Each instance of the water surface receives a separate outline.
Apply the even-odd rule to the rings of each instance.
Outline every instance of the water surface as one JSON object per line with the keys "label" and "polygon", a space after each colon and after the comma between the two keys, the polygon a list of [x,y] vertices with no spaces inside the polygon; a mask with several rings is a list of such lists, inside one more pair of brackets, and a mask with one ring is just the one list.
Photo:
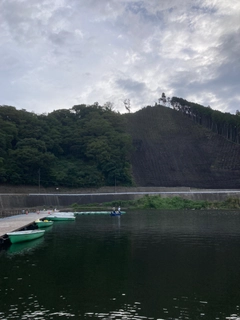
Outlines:
{"label": "water surface", "polygon": [[107,215],[78,215],[75,221],[54,222],[53,226],[47,229],[44,237],[27,243],[11,245],[8,249],[0,251],[0,319],[69,319],[217,319],[236,319],[240,314],[240,213],[232,211],[228,212],[206,211],[131,211],[120,217],[111,217]]}

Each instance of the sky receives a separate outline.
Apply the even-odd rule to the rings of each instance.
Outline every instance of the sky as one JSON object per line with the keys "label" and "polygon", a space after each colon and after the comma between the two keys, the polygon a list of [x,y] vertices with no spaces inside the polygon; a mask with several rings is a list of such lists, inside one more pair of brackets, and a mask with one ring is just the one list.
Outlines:
{"label": "sky", "polygon": [[74,105],[85,104],[90,105],[96,102],[103,106],[107,102],[113,103],[114,110],[123,113],[127,112],[123,104],[126,99],[130,100],[131,112],[135,112],[148,105],[154,106],[164,91],[167,97],[179,97],[224,112],[236,113],[240,108],[240,0],[234,0],[101,0],[0,0],[0,105],[7,105],[39,114],[47,113],[60,109],[71,109]]}

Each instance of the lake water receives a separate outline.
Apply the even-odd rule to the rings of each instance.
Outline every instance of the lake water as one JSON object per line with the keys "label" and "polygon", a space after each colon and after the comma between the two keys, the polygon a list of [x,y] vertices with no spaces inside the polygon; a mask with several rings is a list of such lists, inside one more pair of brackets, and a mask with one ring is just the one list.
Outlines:
{"label": "lake water", "polygon": [[130,211],[120,217],[111,217],[107,215],[78,215],[75,221],[54,222],[53,226],[47,229],[44,237],[31,242],[12,245],[6,250],[0,251],[0,319],[135,319],[237,319],[240,314],[240,212],[192,211]]}

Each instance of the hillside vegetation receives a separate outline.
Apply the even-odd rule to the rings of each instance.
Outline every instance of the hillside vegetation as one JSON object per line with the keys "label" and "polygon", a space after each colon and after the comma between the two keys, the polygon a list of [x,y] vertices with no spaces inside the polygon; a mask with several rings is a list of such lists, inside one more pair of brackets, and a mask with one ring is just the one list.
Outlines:
{"label": "hillside vegetation", "polygon": [[[211,188],[238,188],[240,181],[240,145],[234,142],[238,142],[238,132],[229,130],[229,136],[225,137],[220,123],[226,123],[227,119],[233,119],[238,123],[240,117],[221,114],[219,122],[211,111],[211,118],[215,120],[210,127],[203,127],[197,119],[202,119],[199,114],[205,112],[203,106],[199,106],[198,117],[196,114],[197,105],[192,104],[192,109],[185,112],[186,108],[175,110],[158,105],[154,107],[147,107],[135,113],[121,114],[112,110],[111,106],[100,107],[97,103],[91,106],[78,105],[68,109],[57,110],[47,115],[39,115],[9,106],[0,106],[0,185],[40,185],[46,187],[89,188],[98,188],[104,186],[178,187]],[[176,97],[174,102],[187,102]],[[233,141],[226,140],[231,136]],[[219,128],[219,132],[215,132],[215,128]]]}
{"label": "hillside vegetation", "polygon": [[240,143],[240,113],[238,109],[235,115],[228,113],[223,113],[217,110],[213,110],[210,106],[206,107],[186,100],[181,98],[172,97],[171,104],[175,110],[178,110],[191,119],[201,125],[220,135],[224,136],[225,138],[237,143]]}
{"label": "hillside vegetation", "polygon": [[0,183],[16,185],[32,185],[78,187],[98,187],[106,185],[114,185],[116,180],[122,185],[132,185],[129,157],[131,146],[131,137],[125,133],[124,118],[118,113],[113,112],[108,108],[102,108],[96,104],[92,106],[80,105],[68,110],[58,110],[46,115],[38,115],[21,110],[17,110],[13,107],[5,106],[0,107]]}

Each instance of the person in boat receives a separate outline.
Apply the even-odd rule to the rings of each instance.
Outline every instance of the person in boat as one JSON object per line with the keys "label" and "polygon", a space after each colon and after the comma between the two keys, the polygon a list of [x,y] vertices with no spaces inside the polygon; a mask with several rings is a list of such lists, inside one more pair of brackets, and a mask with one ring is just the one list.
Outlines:
{"label": "person in boat", "polygon": [[118,213],[122,212],[121,211],[120,205],[118,208]]}
{"label": "person in boat", "polygon": [[115,213],[116,208],[114,206],[112,209],[113,214],[114,213]]}

